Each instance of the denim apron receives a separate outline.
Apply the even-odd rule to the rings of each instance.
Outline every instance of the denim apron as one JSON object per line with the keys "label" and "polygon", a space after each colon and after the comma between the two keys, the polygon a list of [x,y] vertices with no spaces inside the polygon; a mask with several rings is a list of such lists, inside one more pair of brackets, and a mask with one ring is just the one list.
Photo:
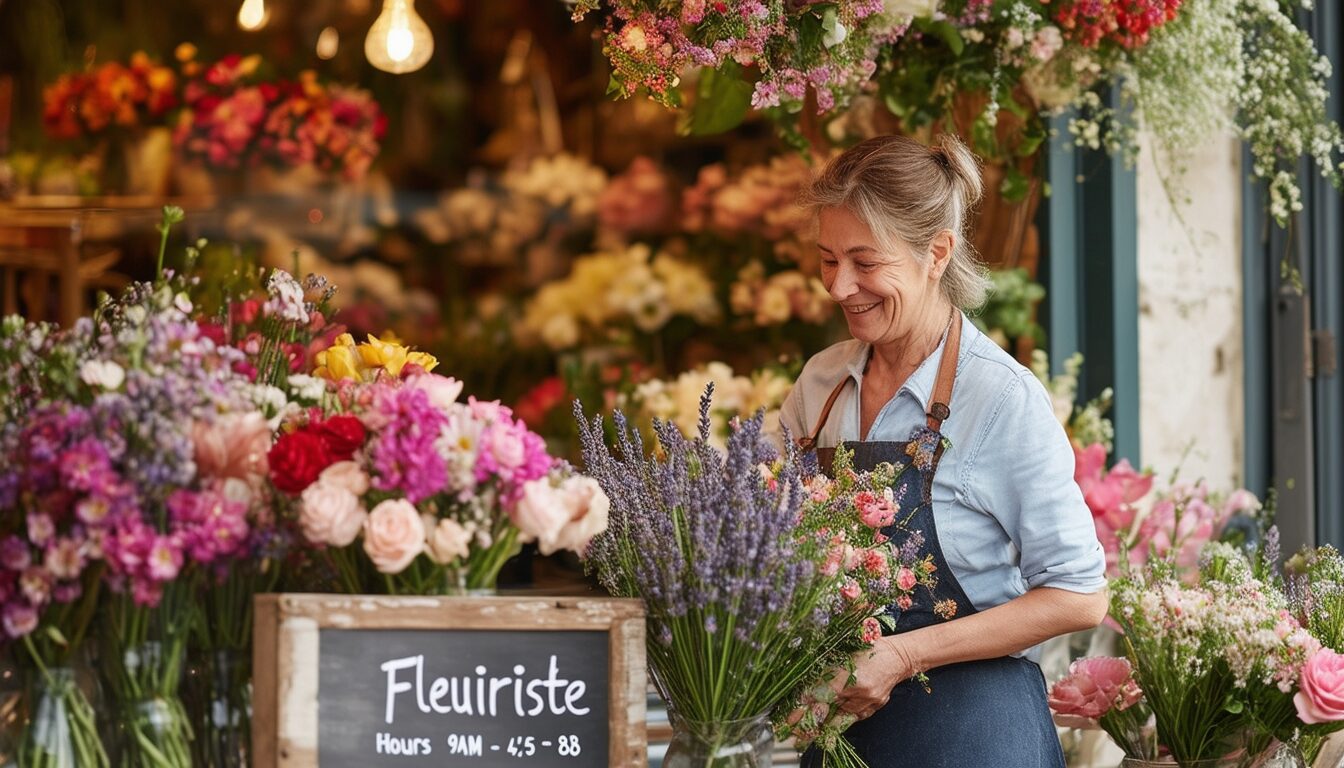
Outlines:
{"label": "denim apron", "polygon": [[[872,716],[853,725],[844,733],[870,768],[1064,768],[1063,754],[1047,704],[1045,681],[1038,665],[1025,658],[1006,657],[947,665],[927,671],[928,687],[909,679],[893,688],[888,703]],[[940,549],[931,497],[934,477],[945,443],[939,429],[951,412],[948,408],[959,350],[960,324],[954,313],[926,425],[916,429],[908,441],[865,441],[844,443],[854,452],[853,467],[859,472],[888,461],[903,471],[899,482],[905,486],[895,523],[884,530],[898,549],[917,533],[922,534],[917,557],[932,556],[938,581],[934,589],[917,588],[910,608],[889,607],[897,634],[976,613]],[[812,447],[846,378],[831,395],[811,436],[798,441],[804,451]],[[829,473],[835,448],[816,449],[821,468]],[[805,768],[821,766],[820,754],[810,749],[801,760]]]}

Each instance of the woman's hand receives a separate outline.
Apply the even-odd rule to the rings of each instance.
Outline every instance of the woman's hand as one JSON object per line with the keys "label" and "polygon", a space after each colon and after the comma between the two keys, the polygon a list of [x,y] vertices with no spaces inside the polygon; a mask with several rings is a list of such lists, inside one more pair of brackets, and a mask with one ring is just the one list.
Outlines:
{"label": "woman's hand", "polygon": [[861,720],[870,717],[886,704],[892,691],[897,685],[916,674],[917,670],[909,653],[897,635],[880,638],[872,648],[858,652],[853,656],[854,670],[854,683],[846,686],[849,676],[847,670],[840,670],[831,682],[837,691],[837,705],[840,710],[851,713]]}

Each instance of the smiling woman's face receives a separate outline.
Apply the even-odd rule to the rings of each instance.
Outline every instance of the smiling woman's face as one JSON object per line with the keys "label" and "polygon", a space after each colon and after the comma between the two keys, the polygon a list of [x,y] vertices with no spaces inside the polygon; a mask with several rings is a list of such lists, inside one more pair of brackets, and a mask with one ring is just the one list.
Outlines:
{"label": "smiling woman's face", "polygon": [[882,248],[868,225],[846,208],[825,208],[820,211],[818,244],[821,261],[821,278],[830,295],[842,307],[851,334],[855,339],[876,345],[899,342],[908,338],[938,302],[938,284],[931,274],[931,259],[919,260],[912,249],[898,243],[896,253]]}

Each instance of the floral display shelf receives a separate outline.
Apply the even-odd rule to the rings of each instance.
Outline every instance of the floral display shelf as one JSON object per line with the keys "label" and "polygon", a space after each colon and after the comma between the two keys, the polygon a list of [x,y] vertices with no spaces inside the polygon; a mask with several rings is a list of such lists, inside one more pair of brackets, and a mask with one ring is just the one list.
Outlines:
{"label": "floral display shelf", "polygon": [[0,271],[5,271],[5,289],[11,304],[18,272],[54,275],[58,283],[57,321],[68,327],[86,313],[85,287],[100,285],[100,280],[115,263],[116,258],[107,258],[108,252],[98,252],[91,256],[85,253],[84,244],[89,241],[110,238],[130,227],[148,227],[161,216],[164,206],[173,205],[193,213],[193,222],[204,221],[204,214],[216,208],[214,197],[172,198],[145,195],[84,197],[68,195],[19,195],[8,201],[0,201]]}

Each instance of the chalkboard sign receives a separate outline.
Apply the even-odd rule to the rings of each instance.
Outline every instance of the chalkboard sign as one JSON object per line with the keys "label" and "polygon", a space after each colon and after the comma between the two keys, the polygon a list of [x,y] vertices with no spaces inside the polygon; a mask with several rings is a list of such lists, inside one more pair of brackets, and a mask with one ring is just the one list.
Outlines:
{"label": "chalkboard sign", "polygon": [[484,767],[646,765],[644,623],[639,601],[566,598],[426,598],[284,594],[257,596],[254,635],[254,766],[261,768],[358,768],[470,765]]}

